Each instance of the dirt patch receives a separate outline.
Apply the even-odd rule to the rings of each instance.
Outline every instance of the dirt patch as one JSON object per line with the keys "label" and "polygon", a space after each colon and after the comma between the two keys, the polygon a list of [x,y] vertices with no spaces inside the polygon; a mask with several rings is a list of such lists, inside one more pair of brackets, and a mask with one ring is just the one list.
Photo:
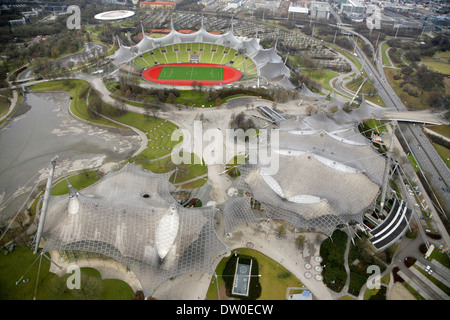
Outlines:
{"label": "dirt patch", "polygon": [[220,284],[219,290],[220,300],[228,300],[229,298],[226,293],[226,288],[224,284],[222,284],[221,286]]}
{"label": "dirt patch", "polygon": [[406,287],[399,282],[395,282],[390,291],[390,295],[389,300],[416,300],[416,298],[410,293]]}

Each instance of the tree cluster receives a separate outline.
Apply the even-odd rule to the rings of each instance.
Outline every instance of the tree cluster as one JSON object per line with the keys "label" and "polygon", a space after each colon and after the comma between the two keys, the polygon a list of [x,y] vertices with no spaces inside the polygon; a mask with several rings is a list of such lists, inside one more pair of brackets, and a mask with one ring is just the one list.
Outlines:
{"label": "tree cluster", "polygon": [[257,129],[255,124],[252,118],[251,117],[247,118],[243,111],[237,115],[233,114],[232,113],[230,124],[230,128],[233,129],[241,129],[245,131],[249,129]]}
{"label": "tree cluster", "polygon": [[320,255],[323,259],[322,266],[324,266],[322,274],[324,283],[331,289],[336,292],[340,292],[346,283],[347,275],[344,265],[345,260],[344,256],[348,237],[346,233],[339,230],[336,230],[331,237],[323,241],[320,248]]}
{"label": "tree cluster", "polygon": [[161,89],[155,88],[145,88],[139,85],[139,83],[137,79],[133,77],[126,77],[122,76],[119,80],[119,83],[116,88],[120,90],[120,95],[128,99],[142,101],[145,105],[150,106],[152,105],[152,98],[158,102],[165,103],[174,103],[176,98],[180,96],[180,93],[178,89],[173,89],[165,88]]}
{"label": "tree cluster", "polygon": [[444,88],[444,75],[440,73],[433,71],[425,66],[419,66],[414,72],[414,69],[410,67],[403,67],[401,70],[402,75],[402,80],[399,84],[405,92],[412,96],[418,97],[425,92],[440,91]]}
{"label": "tree cluster", "polygon": [[59,61],[54,59],[61,55],[73,53],[80,51],[84,45],[83,36],[81,31],[71,31],[69,32],[63,32],[54,36],[35,41],[25,44],[18,45],[13,43],[5,45],[1,53],[8,58],[0,65],[0,73],[1,85],[5,86],[6,73],[14,70],[33,61],[36,65],[34,72],[38,78],[52,78],[66,74],[67,70],[63,70],[64,68]]}
{"label": "tree cluster", "polygon": [[444,52],[450,49],[450,42],[448,36],[444,35],[439,35],[433,38],[428,38],[423,41],[419,43],[411,41],[398,41],[398,39],[391,39],[387,41],[388,45],[393,48],[402,49],[405,53],[405,57],[411,61],[419,61],[421,57],[429,57],[433,56],[437,52]]}
{"label": "tree cluster", "polygon": [[296,86],[300,86],[300,85],[304,84],[311,90],[316,92],[320,92],[321,90],[321,86],[313,80],[307,76],[298,71],[295,71],[291,73],[291,77],[290,79],[292,83]]}
{"label": "tree cluster", "polygon": [[183,0],[179,2],[176,5],[175,9],[178,10],[191,11],[195,11],[199,12],[202,11],[205,6],[202,4],[200,4],[198,0]]}
{"label": "tree cluster", "polygon": [[264,99],[273,100],[273,97],[271,96],[271,92],[263,88],[258,88],[238,86],[239,87],[226,87],[221,89],[215,90],[210,89],[207,91],[205,91],[204,98],[207,101],[216,101],[216,99],[222,100],[228,97],[241,94],[249,95],[254,96],[260,96]]}
{"label": "tree cluster", "polygon": [[[91,119],[99,119],[103,115],[114,117],[120,116],[126,114],[127,110],[124,102],[120,101],[121,100],[116,100],[115,105],[112,107],[101,99],[101,93],[95,90],[90,90],[88,101],[87,110],[88,114]],[[82,90],[80,93],[80,99],[85,99],[89,91],[89,87],[88,90]]]}

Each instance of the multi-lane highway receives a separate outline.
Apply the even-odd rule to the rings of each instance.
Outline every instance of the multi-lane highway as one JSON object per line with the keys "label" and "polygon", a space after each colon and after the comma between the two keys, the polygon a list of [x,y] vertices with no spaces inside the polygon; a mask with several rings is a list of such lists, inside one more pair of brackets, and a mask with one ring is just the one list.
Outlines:
{"label": "multi-lane highway", "polygon": [[[450,208],[450,193],[446,191],[450,184],[450,171],[431,143],[422,131],[419,125],[408,123],[401,123],[400,128],[411,148],[411,151],[418,161],[430,184],[439,196],[442,208]],[[400,111],[408,110],[389,84],[384,73],[380,59],[375,59],[375,62],[378,66],[378,71],[374,65],[364,54],[360,48],[356,46],[356,51],[360,62],[366,71],[371,81],[378,91],[381,97],[388,108],[394,108]]]}
{"label": "multi-lane highway", "polygon": [[[428,184],[435,193],[429,195],[429,199],[434,202],[436,210],[444,213],[443,219],[450,219],[450,194],[447,190],[450,185],[450,170],[435,149],[422,130],[420,126],[412,123],[405,122],[399,124],[399,129],[401,134],[407,142],[410,148],[410,151],[416,159],[420,167],[426,178]],[[392,109],[400,111],[407,111],[407,109],[390,85],[386,77],[382,63],[381,54],[375,56],[374,62],[370,61],[353,39],[357,58],[388,109]],[[438,226],[439,232],[444,236],[446,245],[449,246],[448,234],[440,221],[436,221]],[[373,49],[372,44],[365,38],[351,29],[343,27],[348,31],[361,39]],[[341,26],[340,16],[333,10],[331,10],[337,22],[338,26]],[[435,195],[439,198],[439,204],[435,196]],[[427,203],[431,207],[434,203]]]}

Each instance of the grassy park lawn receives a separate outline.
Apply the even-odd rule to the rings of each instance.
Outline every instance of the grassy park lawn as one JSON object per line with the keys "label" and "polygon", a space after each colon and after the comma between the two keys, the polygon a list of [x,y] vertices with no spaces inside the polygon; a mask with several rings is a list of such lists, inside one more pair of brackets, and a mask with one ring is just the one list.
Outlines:
{"label": "grassy park lawn", "polygon": [[383,66],[389,67],[392,66],[389,59],[387,55],[387,51],[390,47],[385,41],[382,46],[382,60]]}
{"label": "grassy park lawn", "polygon": [[450,51],[446,51],[442,52],[441,51],[437,51],[432,57],[426,57],[422,58],[420,63],[422,63],[434,71],[439,72],[445,75],[450,75],[450,63],[449,65],[450,57]]}
{"label": "grassy park lawn", "polygon": [[436,247],[428,258],[429,261],[432,261],[433,259],[439,262],[448,268],[450,268],[450,257],[445,253],[441,253]]}
{"label": "grassy park lawn", "polygon": [[420,168],[418,164],[412,154],[411,154],[407,156],[412,166],[415,171],[415,172],[419,172],[420,170]]}
{"label": "grassy park lawn", "polygon": [[176,103],[185,105],[189,106],[198,107],[206,106],[207,107],[214,106],[215,104],[214,102],[204,99],[205,94],[206,93],[201,91],[195,90],[180,90],[180,96],[175,99]]}
{"label": "grassy park lawn", "polygon": [[436,72],[439,72],[445,75],[450,75],[450,65],[446,63],[441,63],[439,62],[429,61],[426,60],[421,62],[418,64],[423,64],[425,65],[429,68]]}
{"label": "grassy park lawn", "polygon": [[432,143],[438,153],[447,166],[448,167],[450,168],[450,150],[446,148],[445,147],[435,143]]}
{"label": "grassy park lawn", "polygon": [[184,189],[193,189],[198,188],[204,185],[207,181],[207,177],[205,178],[200,178],[194,181],[186,183],[186,184],[181,185],[181,188]]}
{"label": "grassy park lawn", "polygon": [[427,129],[431,130],[437,133],[450,139],[450,126],[446,125],[441,125],[437,126],[427,126]]}
{"label": "grassy park lawn", "polygon": [[[99,180],[96,170],[89,171],[85,170],[78,174],[68,177],[67,179],[72,186],[77,190],[81,190],[93,184]],[[51,196],[55,196],[59,195],[68,194],[69,190],[68,185],[66,179],[62,178],[61,180],[53,184],[51,192]]]}
{"label": "grassy park lawn", "polygon": [[[450,150],[444,146],[436,143],[432,143],[438,153],[449,168],[450,166]],[[427,129],[431,130],[449,139],[450,139],[450,126],[446,125],[442,125],[438,126],[427,126]]]}
{"label": "grassy park lawn", "polygon": [[[383,101],[379,95],[379,94],[374,93],[377,91],[373,85],[370,81],[371,80],[366,80],[368,81],[365,81],[359,92],[363,94],[364,94],[365,101],[366,100],[381,106],[386,108],[386,106]],[[352,91],[355,92],[359,89],[362,83],[363,79],[360,77],[351,81],[347,84],[347,88]]]}
{"label": "grassy park lawn", "polygon": [[[259,300],[286,300],[287,287],[303,287],[303,284],[289,271],[278,263],[267,256],[253,249],[241,248],[236,250],[242,255],[254,257],[258,261],[259,267],[259,273],[261,276],[259,280],[262,290]],[[225,285],[221,275],[228,257],[226,257],[221,260],[216,269],[218,284],[215,282],[215,278],[212,279],[206,298],[208,300],[217,300],[218,295],[217,292],[217,286]]]}
{"label": "grassy park lawn", "polygon": [[383,131],[387,131],[385,124],[382,123],[378,120],[374,119],[370,119],[366,121],[364,121],[364,125],[365,124],[377,134],[380,135]]}
{"label": "grassy park lawn", "polygon": [[8,111],[10,106],[10,102],[8,98],[3,96],[0,96],[0,116],[4,114]]}
{"label": "grassy park lawn", "polygon": [[[182,182],[191,180],[204,175],[208,173],[207,166],[199,164],[194,164],[194,159],[191,165],[186,165],[182,164],[177,166],[173,163],[170,156],[165,157],[161,159],[147,161],[143,159],[139,156],[131,160],[142,166],[143,169],[149,170],[155,173],[166,173],[175,170],[176,166],[179,168],[175,178],[175,171],[169,179],[170,182],[178,184]],[[186,184],[181,187],[183,188],[190,189],[199,187],[203,185],[207,181],[200,177],[199,179]],[[191,154],[192,160],[195,156],[198,159],[196,155]]]}
{"label": "grassy park lawn", "polygon": [[[50,261],[43,257],[42,259],[38,282],[36,300],[131,300],[134,293],[131,287],[123,281],[114,279],[102,280],[98,271],[90,268],[81,268],[81,290],[71,290],[67,288],[66,282],[70,274],[65,275],[61,277],[49,272],[50,265]],[[0,254],[0,268],[2,271],[0,274],[0,299],[5,300],[32,300],[34,297],[39,265],[39,254],[34,255],[31,249],[19,245],[13,252],[6,255]],[[23,280],[28,279],[26,283],[22,281],[17,285],[15,283],[25,274]],[[34,261],[34,266],[30,267]]]}
{"label": "grassy park lawn", "polygon": [[319,69],[302,69],[302,73],[304,74],[315,81],[323,88],[329,91],[335,92],[335,90],[330,86],[329,81],[333,78],[337,77],[339,74],[336,72],[331,71],[322,69],[318,70]]}

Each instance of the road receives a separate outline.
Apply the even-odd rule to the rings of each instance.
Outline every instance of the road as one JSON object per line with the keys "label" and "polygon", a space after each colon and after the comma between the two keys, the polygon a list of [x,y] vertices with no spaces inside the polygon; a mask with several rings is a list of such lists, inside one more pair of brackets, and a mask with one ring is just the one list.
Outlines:
{"label": "road", "polygon": [[[434,191],[439,197],[442,206],[446,211],[447,217],[450,213],[447,211],[450,207],[450,193],[442,189],[446,189],[450,184],[450,171],[431,143],[423,132],[419,125],[408,123],[403,123],[399,126],[405,138],[411,147],[411,151],[420,164],[431,186],[434,186]],[[356,46],[356,51],[358,55],[358,59],[368,74],[370,79],[388,108],[394,108],[400,111],[406,111],[407,109],[403,103],[398,97],[386,79],[384,72],[379,72],[363,53],[359,46]],[[383,70],[381,59],[376,59],[375,62],[379,70]]]}
{"label": "road", "polygon": [[[435,214],[437,210],[443,213],[442,219],[448,219],[450,215],[450,193],[446,191],[450,183],[450,170],[435,149],[422,130],[419,125],[408,123],[399,123],[399,131],[408,144],[411,152],[419,164],[420,169],[425,177],[429,186],[433,188],[434,193],[427,196],[425,190],[421,190],[425,199],[431,199],[426,202],[429,207],[430,212]],[[373,64],[367,57],[352,37],[357,58],[388,109],[394,109],[400,111],[407,111],[407,109],[390,85],[386,77],[382,63],[382,54],[375,55]],[[448,233],[437,213],[432,220],[438,232],[443,235],[444,245],[449,246],[450,242]],[[372,52],[375,52],[372,45],[368,39],[348,28],[342,27],[340,17],[332,8],[331,13],[337,21],[337,25],[360,38],[372,48]],[[377,49],[381,53],[381,42]],[[437,202],[436,194],[439,199]],[[434,207],[431,200],[435,203]]]}

